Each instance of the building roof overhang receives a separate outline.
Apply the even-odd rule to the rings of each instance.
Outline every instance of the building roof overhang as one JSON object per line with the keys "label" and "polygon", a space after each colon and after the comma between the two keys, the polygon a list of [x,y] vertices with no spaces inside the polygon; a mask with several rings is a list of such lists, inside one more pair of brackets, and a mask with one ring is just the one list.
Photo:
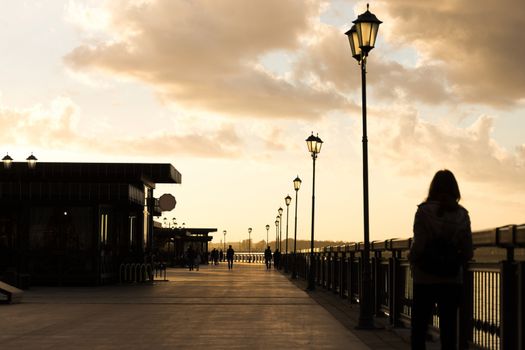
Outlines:
{"label": "building roof overhang", "polygon": [[13,181],[50,182],[78,182],[95,183],[102,182],[109,183],[113,182],[124,183],[136,183],[140,182],[152,186],[157,183],[173,183],[180,184],[182,179],[180,172],[175,169],[173,165],[165,163],[88,163],[50,162],[39,162],[34,169],[30,169],[25,162],[13,162],[9,168],[0,167],[0,182]]}

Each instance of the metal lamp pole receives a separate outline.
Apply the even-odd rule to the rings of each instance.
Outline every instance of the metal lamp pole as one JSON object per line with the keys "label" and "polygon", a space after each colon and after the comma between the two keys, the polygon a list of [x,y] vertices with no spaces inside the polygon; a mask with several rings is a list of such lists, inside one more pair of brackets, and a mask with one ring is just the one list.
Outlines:
{"label": "metal lamp pole", "polygon": [[275,222],[276,230],[276,234],[275,247],[274,251],[278,249],[278,227],[279,225],[278,216]]}
{"label": "metal lamp pole", "polygon": [[225,239],[227,231],[225,230],[223,230],[224,242],[223,251],[225,254],[226,250],[226,237]]}
{"label": "metal lamp pole", "polygon": [[361,67],[362,89],[362,113],[363,135],[362,141],[363,155],[363,196],[364,218],[364,246],[362,254],[362,280],[360,294],[360,313],[359,317],[358,328],[366,329],[370,329],[374,328],[373,315],[373,309],[371,295],[371,277],[370,254],[369,221],[369,208],[368,175],[367,122],[366,97],[366,66],[368,54],[374,47],[379,26],[382,22],[373,14],[370,12],[367,3],[367,11],[360,15],[353,22],[354,24],[350,30],[345,33],[348,37],[352,52],[352,56],[357,60]]}
{"label": "metal lamp pole", "polygon": [[281,242],[283,235],[283,208],[279,207],[280,208],[276,211],[279,213],[279,253],[283,254],[282,253]]}
{"label": "metal lamp pole", "polygon": [[315,205],[315,165],[318,153],[320,152],[323,142],[318,136],[314,136],[313,134],[306,139],[308,149],[311,154],[313,162],[313,169],[312,192],[312,204],[311,227],[311,238],[310,261],[309,268],[308,285],[307,289],[311,291],[315,290],[314,271],[314,227]]}
{"label": "metal lamp pole", "polygon": [[298,195],[298,191],[302,182],[298,175],[294,181],[293,181],[296,194],[295,209],[295,215],[294,236],[294,242],[293,261],[292,274],[292,278],[297,278],[296,259],[296,251],[297,229],[297,221]]}
{"label": "metal lamp pole", "polygon": [[252,227],[248,228],[249,237],[248,244],[249,249],[249,253],[251,253],[251,236],[252,228],[250,228]]}
{"label": "metal lamp pole", "polygon": [[288,195],[285,198],[285,203],[287,208],[286,223],[286,232],[285,251],[285,273],[288,273],[288,262],[289,258],[288,253],[288,232],[289,212],[289,207],[292,198]]}
{"label": "metal lamp pole", "polygon": [[[268,234],[270,227],[271,226],[267,224],[265,227],[267,232],[267,236],[266,245],[269,246],[269,239]],[[265,248],[266,250],[266,247]]]}

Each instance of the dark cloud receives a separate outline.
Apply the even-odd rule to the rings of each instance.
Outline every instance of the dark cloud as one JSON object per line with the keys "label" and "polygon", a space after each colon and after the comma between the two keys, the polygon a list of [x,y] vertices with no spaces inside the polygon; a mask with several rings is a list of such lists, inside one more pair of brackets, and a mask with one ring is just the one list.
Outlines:
{"label": "dark cloud", "polygon": [[266,54],[278,50],[293,50],[299,48],[299,37],[309,31],[310,21],[317,16],[320,10],[319,1],[279,0],[269,0],[257,2],[238,0],[202,1],[159,1],[145,2],[139,5],[121,1],[110,2],[113,34],[118,33],[118,39],[92,41],[76,48],[65,57],[66,64],[78,70],[97,69],[135,78],[151,84],[162,97],[186,107],[202,109],[235,116],[317,118],[321,112],[342,108],[346,103],[345,99],[336,93],[319,88],[302,81],[291,82],[271,75],[257,68],[258,60]]}
{"label": "dark cloud", "polygon": [[521,0],[505,0],[501,1],[483,0],[472,2],[467,1],[439,0],[422,1],[414,0],[393,0],[384,3],[393,19],[394,38],[408,45],[416,44],[432,59],[443,63],[442,68],[456,95],[464,101],[501,106],[511,106],[521,99],[525,98],[525,71],[522,66],[525,59],[524,33],[520,28],[525,27],[525,3]]}

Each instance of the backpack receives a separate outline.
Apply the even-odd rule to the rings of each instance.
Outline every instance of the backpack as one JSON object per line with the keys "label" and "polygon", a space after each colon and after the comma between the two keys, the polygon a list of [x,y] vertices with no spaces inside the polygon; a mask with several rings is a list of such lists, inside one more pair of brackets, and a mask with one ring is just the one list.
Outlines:
{"label": "backpack", "polygon": [[430,274],[441,277],[456,277],[462,264],[461,253],[456,244],[452,239],[448,239],[445,237],[434,237],[425,244],[424,252],[418,264],[421,270]]}

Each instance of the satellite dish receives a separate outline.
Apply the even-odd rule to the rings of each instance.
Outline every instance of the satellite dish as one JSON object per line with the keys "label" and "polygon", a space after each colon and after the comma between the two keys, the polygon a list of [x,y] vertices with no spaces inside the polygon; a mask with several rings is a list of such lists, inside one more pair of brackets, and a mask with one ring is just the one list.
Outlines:
{"label": "satellite dish", "polygon": [[162,212],[163,211],[170,211],[174,209],[176,204],[176,200],[174,196],[170,194],[163,194],[159,199],[159,206]]}

